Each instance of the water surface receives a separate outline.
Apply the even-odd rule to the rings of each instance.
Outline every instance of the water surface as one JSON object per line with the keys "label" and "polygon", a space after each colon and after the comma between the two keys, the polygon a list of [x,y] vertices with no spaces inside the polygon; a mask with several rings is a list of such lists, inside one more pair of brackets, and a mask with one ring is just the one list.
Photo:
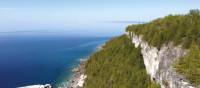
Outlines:
{"label": "water surface", "polygon": [[0,87],[3,88],[13,88],[23,86],[39,84],[45,84],[49,83],[54,85],[58,84],[69,77],[71,73],[71,69],[78,64],[81,58],[85,58],[91,54],[97,47],[98,46],[102,44],[107,40],[110,38],[100,37],[78,37],[56,36],[0,36]]}

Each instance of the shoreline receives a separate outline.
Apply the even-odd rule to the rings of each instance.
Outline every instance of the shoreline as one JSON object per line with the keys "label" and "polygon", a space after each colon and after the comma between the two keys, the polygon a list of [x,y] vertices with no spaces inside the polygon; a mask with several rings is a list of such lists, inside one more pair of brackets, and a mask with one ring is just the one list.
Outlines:
{"label": "shoreline", "polygon": [[[87,77],[87,75],[85,73],[85,68],[86,62],[87,62],[89,58],[85,58],[87,59],[80,59],[80,62],[78,66],[72,69],[73,75],[71,79],[70,78],[69,83],[66,88],[83,88],[84,82]],[[103,49],[103,46],[106,44],[104,43],[100,45],[99,45],[94,52],[94,53],[99,51]]]}
{"label": "shoreline", "polygon": [[72,68],[73,75],[71,79],[69,81],[69,85],[68,83],[67,88],[82,88],[84,83],[84,79],[85,80],[87,76],[85,74],[85,65],[87,61],[88,60],[80,60],[80,62],[79,66],[78,66],[73,69]]}
{"label": "shoreline", "polygon": [[[53,87],[58,88],[83,88],[84,83],[86,78],[87,78],[87,75],[85,73],[85,68],[86,62],[91,58],[87,57],[83,59],[79,59],[79,63],[73,67],[71,69],[71,73],[70,75],[72,76],[68,76],[70,77],[66,79],[65,82],[61,82],[57,84],[57,82],[55,85],[51,84],[40,84],[30,85],[19,87],[16,88],[55,88]],[[94,53],[99,51],[103,49],[103,46],[106,44],[104,43],[102,44],[97,45],[97,47],[93,50],[91,54],[87,55],[90,56]]]}
{"label": "shoreline", "polygon": [[[84,59],[80,59],[80,62],[78,66],[73,68],[72,70],[71,70],[73,75],[72,76],[68,82],[68,86],[67,84],[66,88],[83,88],[84,83],[86,78],[87,78],[87,75],[85,73],[85,67],[87,61],[89,61],[87,60],[91,58],[88,57]],[[107,43],[102,43],[104,44],[100,44],[100,45],[96,47],[95,51],[93,51],[93,53],[97,52],[103,49],[103,46]],[[92,55],[91,53],[90,56]]]}

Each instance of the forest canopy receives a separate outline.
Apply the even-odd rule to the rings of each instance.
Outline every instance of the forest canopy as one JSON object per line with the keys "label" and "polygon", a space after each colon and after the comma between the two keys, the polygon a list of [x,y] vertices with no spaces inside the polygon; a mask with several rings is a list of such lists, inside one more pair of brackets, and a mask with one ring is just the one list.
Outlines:
{"label": "forest canopy", "polygon": [[166,45],[171,42],[175,45],[173,46],[181,45],[184,47],[182,48],[188,49],[188,54],[184,57],[180,58],[174,66],[179,73],[185,75],[188,80],[193,84],[196,85],[200,85],[200,11],[196,9],[194,10],[189,10],[191,11],[187,14],[185,15],[170,15],[163,18],[161,18],[154,20],[151,22],[143,24],[133,25],[128,26],[126,30],[128,32],[132,32],[137,35],[142,35],[144,40],[146,41],[151,45],[158,48],[162,47],[163,44],[167,44]]}
{"label": "forest canopy", "polygon": [[125,35],[121,36],[113,39],[106,43],[102,50],[99,51],[93,54],[90,58],[86,64],[86,71],[87,77],[85,85],[84,83],[84,88],[160,88],[160,86],[151,82],[150,76],[148,75],[147,75],[142,56],[140,48],[135,48],[130,39]]}
{"label": "forest canopy", "polygon": [[143,24],[131,25],[127,27],[126,31],[129,32],[133,32],[137,35],[142,35],[144,40],[148,42],[151,45],[160,48],[163,44],[167,44],[173,41],[174,45],[183,45],[184,48],[188,48],[192,45],[191,44],[193,40],[199,47],[200,45],[200,11],[198,10],[190,10],[190,11],[188,14],[184,15],[169,15],[163,18],[160,18],[152,21],[148,23]]}

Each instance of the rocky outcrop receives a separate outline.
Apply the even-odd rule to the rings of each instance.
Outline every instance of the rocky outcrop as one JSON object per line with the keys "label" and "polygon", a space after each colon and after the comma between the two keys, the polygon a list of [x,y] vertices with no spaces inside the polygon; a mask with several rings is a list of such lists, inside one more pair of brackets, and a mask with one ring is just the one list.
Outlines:
{"label": "rocky outcrop", "polygon": [[142,36],[136,35],[132,32],[127,32],[126,34],[131,38],[133,43],[136,46],[134,47],[139,47],[141,48],[141,52],[143,56],[144,62],[147,72],[151,77],[152,81],[156,82],[160,84],[162,88],[195,88],[190,84],[188,80],[185,79],[185,77],[176,73],[175,68],[173,68],[173,62],[174,62],[179,58],[185,56],[187,52],[187,50],[181,48],[181,46],[176,46],[176,47],[171,43],[164,45],[159,49],[155,47],[151,46],[146,42],[142,40]]}

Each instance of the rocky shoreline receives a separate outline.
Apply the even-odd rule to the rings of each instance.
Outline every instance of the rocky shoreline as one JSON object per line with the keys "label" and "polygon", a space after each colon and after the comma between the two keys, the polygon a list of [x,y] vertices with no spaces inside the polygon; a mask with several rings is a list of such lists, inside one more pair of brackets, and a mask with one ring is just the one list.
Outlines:
{"label": "rocky shoreline", "polygon": [[68,88],[82,88],[84,83],[84,79],[85,80],[87,76],[85,74],[85,66],[86,60],[81,60],[79,66],[75,68],[72,70],[73,74],[74,74],[67,87]]}
{"label": "rocky shoreline", "polygon": [[[79,66],[73,69],[72,70],[73,74],[74,74],[69,82],[68,86],[65,88],[83,88],[83,86],[84,82],[87,77],[87,75],[85,73],[85,66],[88,59],[89,58],[85,59],[81,59],[80,62]],[[98,51],[102,50],[104,45],[105,45],[105,43],[101,45],[102,46],[97,47],[96,51]]]}

